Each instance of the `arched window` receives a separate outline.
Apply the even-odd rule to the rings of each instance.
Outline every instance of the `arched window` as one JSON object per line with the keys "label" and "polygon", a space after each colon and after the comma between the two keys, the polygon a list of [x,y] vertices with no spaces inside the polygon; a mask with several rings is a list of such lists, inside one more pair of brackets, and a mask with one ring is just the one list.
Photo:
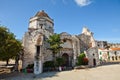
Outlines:
{"label": "arched window", "polygon": [[114,56],[112,56],[112,60],[114,61]]}

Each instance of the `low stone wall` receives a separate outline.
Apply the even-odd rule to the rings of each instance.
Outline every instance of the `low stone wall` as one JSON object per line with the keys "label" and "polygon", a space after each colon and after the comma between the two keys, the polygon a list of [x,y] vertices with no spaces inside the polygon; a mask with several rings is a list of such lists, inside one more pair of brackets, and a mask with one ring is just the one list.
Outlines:
{"label": "low stone wall", "polygon": [[[9,62],[9,64],[15,64],[15,60],[10,59]],[[0,67],[2,65],[6,65],[6,61],[0,61]]]}

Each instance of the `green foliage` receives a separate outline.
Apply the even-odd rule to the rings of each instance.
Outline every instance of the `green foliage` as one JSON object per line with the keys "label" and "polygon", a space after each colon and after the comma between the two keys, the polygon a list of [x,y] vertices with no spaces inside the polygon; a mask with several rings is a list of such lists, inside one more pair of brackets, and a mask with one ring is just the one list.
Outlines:
{"label": "green foliage", "polygon": [[78,56],[78,61],[77,65],[87,65],[88,64],[88,60],[85,55],[86,54],[82,53]]}
{"label": "green foliage", "polygon": [[54,61],[47,61],[44,63],[44,67],[54,67]]}
{"label": "green foliage", "polygon": [[59,49],[63,48],[59,45],[62,44],[60,37],[60,34],[55,34],[51,36],[50,36],[48,40],[47,41],[50,45],[50,50],[52,50],[53,54],[53,58],[55,55],[56,54],[61,50]]}
{"label": "green foliage", "polygon": [[62,66],[64,63],[64,59],[62,58],[58,58],[60,57],[56,58],[56,61],[47,61],[44,63],[44,67],[49,67]]}
{"label": "green foliage", "polygon": [[62,66],[64,64],[65,60],[62,58],[58,58],[60,57],[56,58],[56,66]]}
{"label": "green foliage", "polygon": [[0,60],[4,60],[7,61],[7,65],[9,60],[9,59],[14,58],[16,57],[21,50],[22,49],[21,42],[19,40],[15,39],[15,35],[9,31],[10,30],[5,27],[1,26],[0,27]]}

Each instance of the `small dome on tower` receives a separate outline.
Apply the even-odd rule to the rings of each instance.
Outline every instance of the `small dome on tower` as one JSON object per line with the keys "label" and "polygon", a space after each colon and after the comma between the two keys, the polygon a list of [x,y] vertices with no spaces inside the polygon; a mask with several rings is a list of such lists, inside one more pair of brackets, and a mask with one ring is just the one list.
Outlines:
{"label": "small dome on tower", "polygon": [[38,13],[34,16],[42,17],[46,17],[50,18],[47,13],[43,12],[45,11],[43,10],[39,12],[36,12]]}

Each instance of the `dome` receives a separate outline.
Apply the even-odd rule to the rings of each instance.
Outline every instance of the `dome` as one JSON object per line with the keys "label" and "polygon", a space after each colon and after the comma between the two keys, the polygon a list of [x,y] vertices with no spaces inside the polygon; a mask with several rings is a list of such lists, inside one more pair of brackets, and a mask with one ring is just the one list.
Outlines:
{"label": "dome", "polygon": [[43,10],[39,12],[36,12],[38,13],[34,16],[42,17],[46,17],[50,18],[47,13],[43,12],[45,11]]}

